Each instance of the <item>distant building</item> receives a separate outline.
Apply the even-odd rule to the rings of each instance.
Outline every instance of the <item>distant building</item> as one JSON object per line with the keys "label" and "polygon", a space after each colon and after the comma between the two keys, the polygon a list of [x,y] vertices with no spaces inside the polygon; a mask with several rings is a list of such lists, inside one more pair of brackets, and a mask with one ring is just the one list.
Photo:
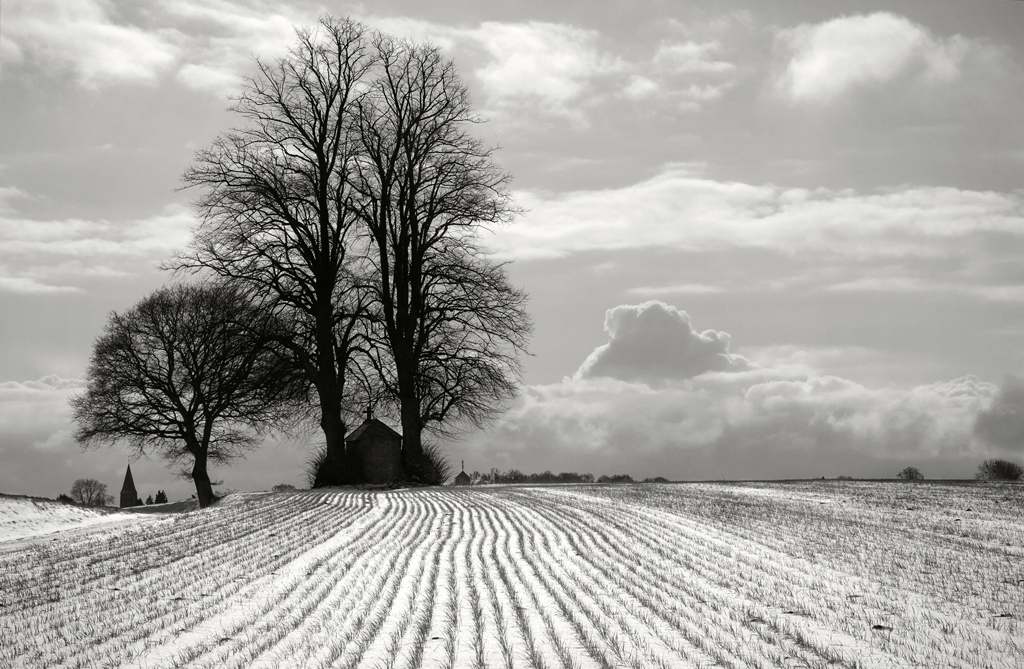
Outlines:
{"label": "distant building", "polygon": [[346,451],[361,474],[361,480],[373,484],[391,483],[400,479],[402,474],[402,436],[384,423],[374,418],[368,409],[367,419],[346,438]]}
{"label": "distant building", "polygon": [[471,480],[470,476],[466,474],[464,465],[464,461],[462,461],[462,469],[459,474],[455,477],[453,485],[471,485]]}
{"label": "distant building", "polygon": [[129,463],[126,473],[123,486],[120,495],[120,508],[126,508],[141,505],[141,500],[138,498]]}

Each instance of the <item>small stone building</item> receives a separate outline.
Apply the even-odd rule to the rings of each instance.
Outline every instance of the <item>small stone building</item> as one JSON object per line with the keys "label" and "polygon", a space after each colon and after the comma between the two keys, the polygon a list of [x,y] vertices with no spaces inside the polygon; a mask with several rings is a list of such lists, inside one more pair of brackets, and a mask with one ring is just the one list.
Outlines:
{"label": "small stone building", "polygon": [[126,473],[122,489],[120,495],[120,501],[119,508],[125,508],[132,507],[140,505],[142,501],[138,498],[129,463]]}
{"label": "small stone building", "polygon": [[455,477],[453,485],[459,486],[460,485],[471,485],[471,478],[466,474],[464,465],[464,461],[462,461],[462,469],[459,474]]}
{"label": "small stone building", "polygon": [[395,482],[402,477],[402,436],[379,420],[370,417],[346,437],[346,452],[360,472],[363,482],[374,484],[383,484]]}

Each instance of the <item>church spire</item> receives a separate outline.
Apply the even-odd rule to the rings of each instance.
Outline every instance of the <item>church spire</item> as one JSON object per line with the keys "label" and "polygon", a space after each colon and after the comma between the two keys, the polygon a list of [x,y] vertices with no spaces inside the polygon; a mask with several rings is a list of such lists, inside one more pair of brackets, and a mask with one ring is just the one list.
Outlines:
{"label": "church spire", "polygon": [[120,508],[124,508],[136,506],[138,502],[138,498],[129,463],[127,468],[123,485],[120,496]]}

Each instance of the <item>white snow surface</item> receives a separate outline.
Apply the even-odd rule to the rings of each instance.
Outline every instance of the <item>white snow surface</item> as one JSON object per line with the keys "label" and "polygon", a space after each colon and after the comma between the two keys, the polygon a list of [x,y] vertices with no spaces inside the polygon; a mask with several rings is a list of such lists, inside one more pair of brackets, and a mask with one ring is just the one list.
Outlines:
{"label": "white snow surface", "polygon": [[65,529],[40,544],[1,540],[0,583],[0,667],[266,668],[367,667],[470,669],[483,666],[572,668],[623,667],[1024,667],[1024,571],[1024,487],[808,483],[779,484],[529,486],[383,491],[341,490],[233,495],[213,508],[172,515],[113,514],[3,497],[4,509],[18,509],[23,533]]}
{"label": "white snow surface", "polygon": [[98,525],[130,521],[132,517],[108,508],[92,508],[26,497],[0,496],[0,548],[6,542],[49,534],[60,531],[71,530]]}

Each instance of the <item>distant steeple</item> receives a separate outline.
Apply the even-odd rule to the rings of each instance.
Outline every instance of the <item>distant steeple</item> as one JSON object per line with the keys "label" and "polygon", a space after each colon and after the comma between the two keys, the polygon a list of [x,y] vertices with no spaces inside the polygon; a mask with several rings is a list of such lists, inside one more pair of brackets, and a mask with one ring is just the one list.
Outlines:
{"label": "distant steeple", "polygon": [[456,476],[453,483],[455,486],[470,485],[471,483],[471,478],[466,474],[465,469],[465,463],[463,459],[461,462],[462,466],[462,470]]}
{"label": "distant steeple", "polygon": [[136,506],[138,498],[129,463],[127,468],[123,486],[120,495],[120,508],[124,508]]}

